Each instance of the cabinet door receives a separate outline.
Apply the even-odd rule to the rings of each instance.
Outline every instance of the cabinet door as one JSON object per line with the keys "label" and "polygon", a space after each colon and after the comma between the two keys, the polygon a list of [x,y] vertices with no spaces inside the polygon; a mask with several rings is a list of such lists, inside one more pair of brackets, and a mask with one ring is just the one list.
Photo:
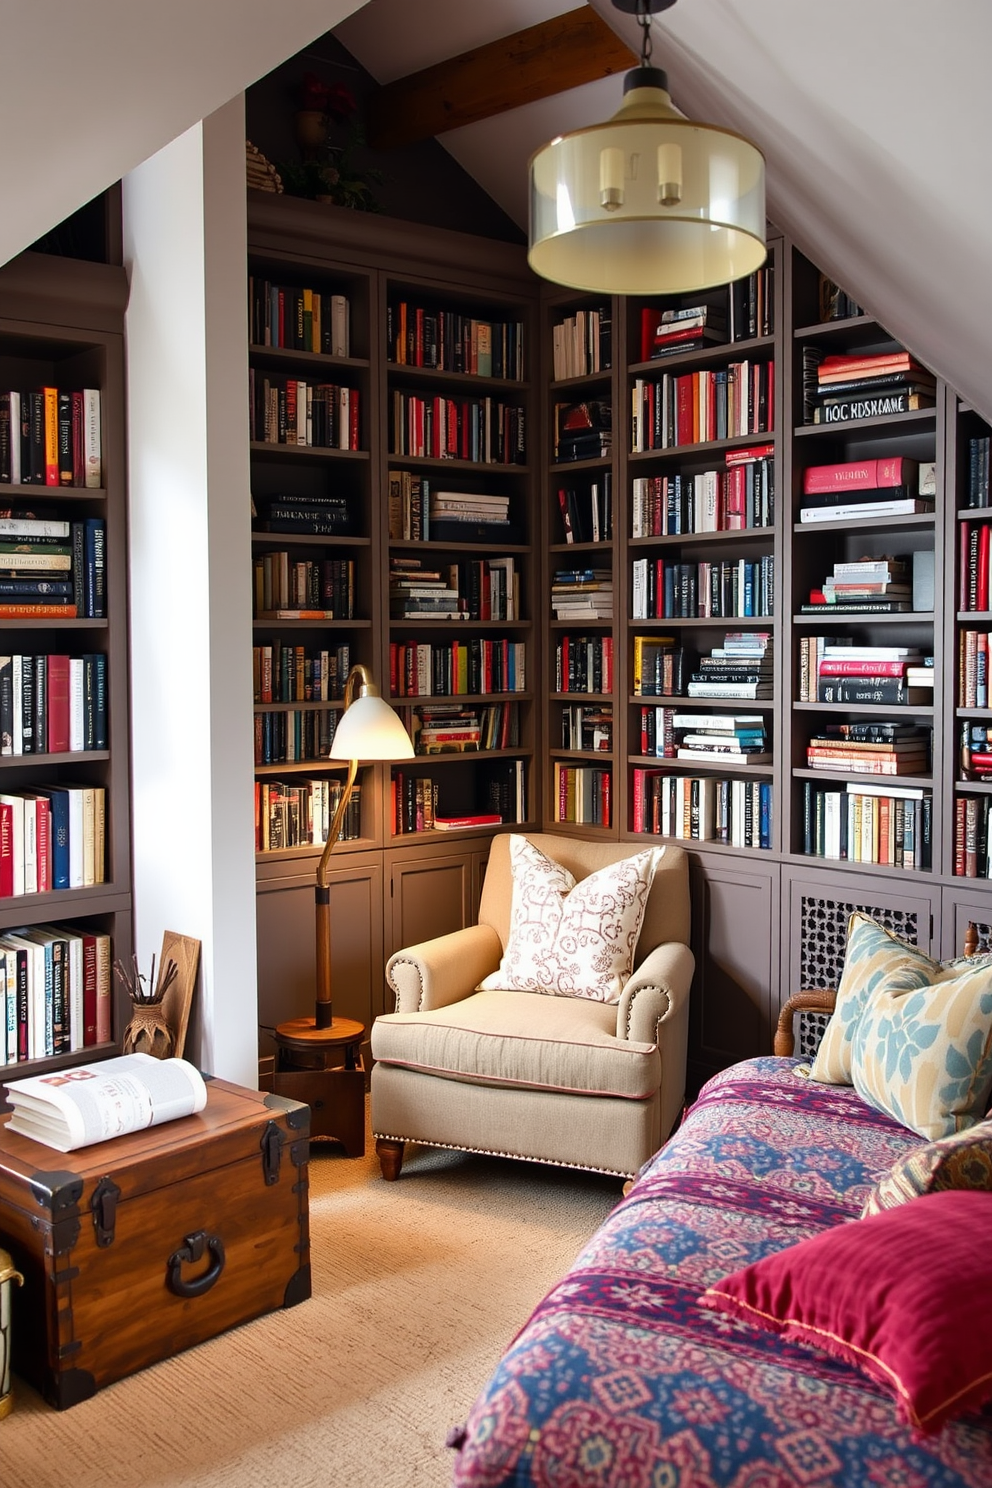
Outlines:
{"label": "cabinet door", "polygon": [[[313,876],[298,874],[261,879],[258,884],[257,905],[258,1003],[262,1037],[261,1054],[274,1052],[268,1030],[285,1020],[313,1014],[315,991],[315,909]],[[331,979],[334,1014],[360,1020],[368,1030],[373,1020],[384,1008],[384,948],[381,857],[377,854],[356,854],[350,862],[346,857],[330,874],[331,943]]]}
{"label": "cabinet door", "polygon": [[814,874],[786,871],[782,897],[789,903],[789,952],[783,960],[784,981],[780,991],[781,1002],[798,989],[836,988],[843,968],[849,917],[857,909],[869,914],[895,934],[930,953],[936,949],[932,946],[934,915],[939,906],[939,891],[919,885],[919,874],[909,883],[895,887],[891,879],[876,879],[846,872]]}
{"label": "cabinet door", "polygon": [[389,870],[391,885],[391,923],[390,952],[446,934],[472,923],[477,902],[478,871],[475,862],[476,854],[465,852],[413,855],[408,852],[392,856]]}
{"label": "cabinet door", "polygon": [[710,1075],[736,1061],[771,1051],[771,1004],[778,973],[779,914],[778,865],[739,865],[726,856],[690,854],[693,943],[696,968],[690,1005],[689,1086],[692,1091]]}

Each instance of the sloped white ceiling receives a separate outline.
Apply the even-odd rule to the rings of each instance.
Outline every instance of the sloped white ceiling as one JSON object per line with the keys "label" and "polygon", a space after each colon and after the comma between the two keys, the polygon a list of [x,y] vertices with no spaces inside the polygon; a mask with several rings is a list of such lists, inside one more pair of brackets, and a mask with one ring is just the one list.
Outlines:
{"label": "sloped white ceiling", "polygon": [[0,65],[0,263],[5,262],[161,148],[348,15],[362,0],[173,0],[3,0]]}

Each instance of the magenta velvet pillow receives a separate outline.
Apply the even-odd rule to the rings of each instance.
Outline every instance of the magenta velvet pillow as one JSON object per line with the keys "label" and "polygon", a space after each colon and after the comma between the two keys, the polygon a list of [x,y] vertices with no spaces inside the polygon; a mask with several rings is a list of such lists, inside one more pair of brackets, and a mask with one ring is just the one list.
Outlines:
{"label": "magenta velvet pillow", "polygon": [[701,1302],[748,1322],[841,1357],[895,1392],[900,1419],[925,1432],[936,1432],[945,1420],[992,1397],[992,1193],[943,1190],[865,1219],[846,1223],[754,1263],[706,1290]]}

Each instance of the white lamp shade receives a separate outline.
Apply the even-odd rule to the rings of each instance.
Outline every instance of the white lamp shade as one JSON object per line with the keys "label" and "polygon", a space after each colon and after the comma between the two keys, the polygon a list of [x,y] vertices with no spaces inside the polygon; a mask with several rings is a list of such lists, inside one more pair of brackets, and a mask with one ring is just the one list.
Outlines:
{"label": "white lamp shade", "polygon": [[398,715],[381,696],[372,694],[357,697],[344,712],[337,725],[330,748],[330,757],[335,759],[390,760],[413,757],[414,752],[412,742]]}
{"label": "white lamp shade", "polygon": [[667,92],[657,87],[637,87],[628,92],[622,108],[612,120],[554,139],[531,158],[529,265],[543,278],[581,290],[611,294],[662,294],[686,292],[726,283],[750,274],[766,260],[764,160],[758,148],[736,133],[685,119],[672,109]]}

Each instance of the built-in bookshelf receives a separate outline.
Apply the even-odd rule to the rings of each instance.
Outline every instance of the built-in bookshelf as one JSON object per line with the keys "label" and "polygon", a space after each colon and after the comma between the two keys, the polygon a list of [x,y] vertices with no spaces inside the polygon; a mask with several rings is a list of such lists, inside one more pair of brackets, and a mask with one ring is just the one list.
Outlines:
{"label": "built-in bookshelf", "polygon": [[132,946],[128,721],[127,563],[123,401],[123,317],[127,291],[123,269],[27,253],[0,271],[0,631],[6,631],[0,662],[0,1065],[18,1076],[118,1052],[126,1017],[111,971],[115,957],[129,962]]}

